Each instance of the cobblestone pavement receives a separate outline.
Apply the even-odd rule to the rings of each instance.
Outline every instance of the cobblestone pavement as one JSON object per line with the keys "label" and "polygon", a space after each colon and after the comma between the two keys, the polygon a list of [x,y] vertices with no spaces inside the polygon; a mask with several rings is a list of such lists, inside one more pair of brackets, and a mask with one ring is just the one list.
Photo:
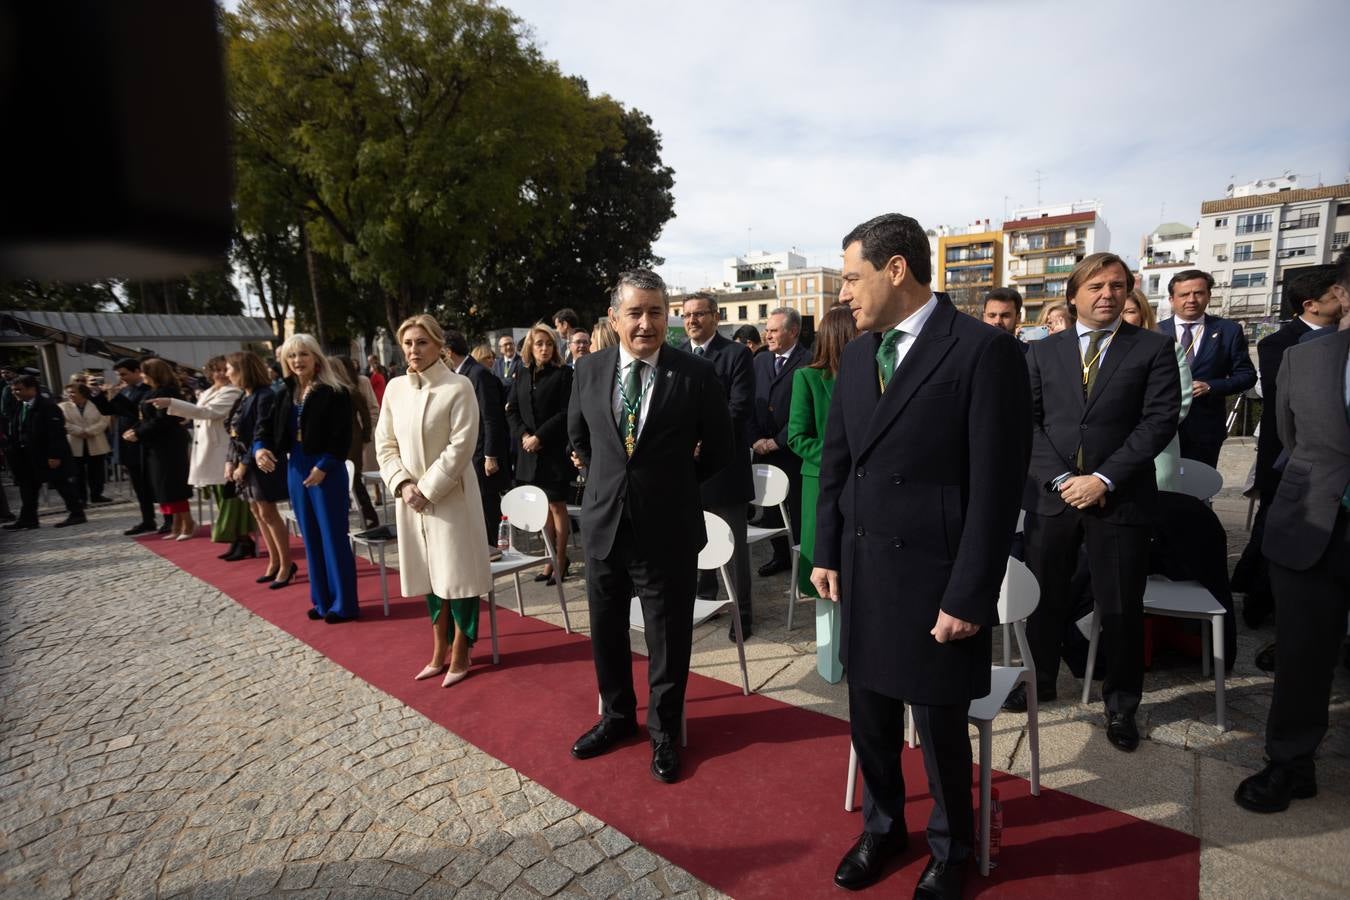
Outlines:
{"label": "cobblestone pavement", "polygon": [[337,666],[181,570],[121,537],[127,506],[94,511],[89,526],[0,534],[0,887],[5,897],[245,897],[280,894],[308,898],[449,897],[709,897],[721,895],[614,830]]}

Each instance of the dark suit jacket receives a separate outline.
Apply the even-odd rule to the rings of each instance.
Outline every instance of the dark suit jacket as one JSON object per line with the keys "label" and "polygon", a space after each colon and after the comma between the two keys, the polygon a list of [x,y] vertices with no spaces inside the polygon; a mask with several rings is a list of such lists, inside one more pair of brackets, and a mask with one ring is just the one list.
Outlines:
{"label": "dark suit jacket", "polygon": [[1283,449],[1279,436],[1276,416],[1277,378],[1285,351],[1299,342],[1300,337],[1312,330],[1302,319],[1297,317],[1257,343],[1257,351],[1263,404],[1258,438],[1255,474],[1255,487],[1262,492],[1273,491],[1278,482],[1279,476],[1273,465]]}
{"label": "dark suit jacket", "polygon": [[1023,500],[1025,510],[1044,515],[1060,515],[1067,507],[1058,495],[1047,491],[1045,485],[1065,472],[1076,472],[1076,455],[1081,444],[1085,453],[1082,474],[1101,473],[1115,486],[1106,496],[1106,506],[1084,512],[1116,523],[1140,525],[1151,523],[1157,492],[1154,458],[1165,449],[1177,431],[1181,400],[1179,372],[1172,338],[1122,322],[1101,362],[1092,395],[1085,400],[1082,391],[1082,367],[1077,330],[1072,327],[1032,344],[1026,359],[1031,381],[1034,437],[1030,469]]}
{"label": "dark suit jacket", "polygon": [[758,353],[753,360],[755,379],[755,396],[754,415],[751,427],[751,443],[762,438],[773,438],[778,445],[778,450],[761,459],[782,469],[792,478],[798,477],[800,470],[800,459],[788,449],[787,425],[790,413],[793,372],[810,361],[811,353],[799,342],[792,350],[779,375],[774,375],[775,354],[771,352]]}
{"label": "dark suit jacket", "polygon": [[505,412],[517,449],[523,436],[532,434],[540,439],[543,447],[536,453],[528,453],[521,449],[517,450],[516,477],[519,482],[540,485],[562,485],[575,478],[575,470],[570,461],[567,430],[569,401],[572,393],[573,370],[564,366],[543,366],[532,369],[523,369],[513,383]]}
{"label": "dark suit jacket", "polygon": [[[301,412],[300,427],[303,451],[312,456],[330,456],[329,467],[345,469],[345,463],[351,442],[353,418],[351,407],[353,397],[346,391],[337,391],[325,384],[319,383],[312,388]],[[290,423],[297,394],[297,384],[293,376],[285,379],[285,389],[276,396],[272,425],[272,447],[278,457],[289,454],[293,445]]]}
{"label": "dark suit jacket", "polygon": [[1294,570],[1305,570],[1316,564],[1326,551],[1341,507],[1340,499],[1350,480],[1350,424],[1345,403],[1346,365],[1350,350],[1350,331],[1339,331],[1296,346],[1287,351],[1281,368],[1276,412],[1280,436],[1289,456],[1266,521],[1263,552],[1273,562]]}
{"label": "dark suit jacket", "polygon": [[521,372],[522,366],[522,358],[518,353],[509,363],[499,354],[493,362],[492,372],[508,389]]}
{"label": "dark suit jacket", "polygon": [[[709,508],[749,502],[754,497],[754,491],[748,427],[754,409],[756,381],[751,352],[743,345],[716,334],[706,346],[704,359],[713,365],[727,398],[732,424],[733,455],[729,464],[702,484],[701,494],[704,507]],[[692,342],[686,341],[679,349],[693,353]]]}
{"label": "dark suit jacket", "polygon": [[[1189,435],[1203,436],[1211,441],[1222,441],[1226,433],[1227,397],[1247,390],[1256,384],[1257,374],[1249,355],[1245,333],[1239,324],[1230,320],[1206,314],[1204,318],[1204,335],[1191,366],[1192,378],[1209,384],[1211,392],[1193,400],[1187,417],[1182,426]],[[1159,322],[1158,330],[1175,341],[1176,329],[1174,316]]]}
{"label": "dark suit jacket", "polygon": [[496,459],[500,467],[499,474],[510,468],[510,432],[505,413],[505,400],[501,381],[471,356],[466,358],[458,372],[470,380],[474,388],[480,411],[480,426],[473,459],[477,471],[481,473],[483,458],[490,457]]}
{"label": "dark suit jacket", "polygon": [[105,415],[116,416],[117,420],[114,426],[115,433],[118,437],[118,458],[123,464],[134,465],[139,464],[141,447],[137,443],[121,440],[120,436],[127,430],[135,427],[140,420],[140,404],[150,393],[150,386],[142,382],[136,385],[126,386],[114,394],[98,393],[94,394],[91,400],[99,411]]}
{"label": "dark suit jacket", "polygon": [[[1010,335],[958,312],[951,303],[940,300],[884,393],[880,393],[875,357],[881,335],[867,332],[847,345],[833,392],[821,460],[814,557],[816,566],[840,571],[842,598],[841,650],[852,684],[913,703],[959,705],[989,693],[991,631],[1014,530],[1031,441],[1030,402],[1023,355]],[[983,626],[974,637],[939,645],[930,634],[940,611]]]}
{"label": "dark suit jacket", "polygon": [[59,406],[52,400],[39,394],[34,399],[26,417],[23,413],[23,404],[16,402],[9,411],[9,418],[5,430],[8,437],[8,454],[15,465],[28,465],[44,476],[49,472],[47,461],[53,459],[68,461],[71,457],[70,445],[66,438],[64,416]]}
{"label": "dark suit jacket", "polygon": [[[605,559],[612,551],[616,529],[632,527],[640,552],[651,558],[689,562],[707,542],[698,485],[727,465],[733,453],[731,419],[719,379],[711,364],[667,345],[659,350],[647,420],[642,425],[633,456],[627,457],[613,409],[613,395],[618,368],[619,347],[610,347],[588,355],[577,361],[568,414],[571,443],[589,472],[581,517],[582,535],[587,558]],[[701,450],[696,460],[693,449],[701,442]]]}

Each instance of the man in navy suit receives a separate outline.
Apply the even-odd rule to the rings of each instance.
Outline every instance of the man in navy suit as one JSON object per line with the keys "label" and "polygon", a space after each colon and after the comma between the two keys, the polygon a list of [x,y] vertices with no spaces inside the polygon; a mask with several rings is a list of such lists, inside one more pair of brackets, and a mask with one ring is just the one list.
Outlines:
{"label": "man in navy suit", "polygon": [[511,443],[505,412],[505,401],[500,381],[470,355],[467,339],[462,332],[454,329],[445,331],[447,363],[452,371],[468,378],[473,385],[480,412],[480,425],[472,462],[479,486],[490,552],[496,550],[501,516],[501,495],[511,485],[511,469],[508,449]]}
{"label": "man in navy suit", "polygon": [[522,363],[521,359],[518,354],[514,339],[510,334],[503,334],[498,340],[498,353],[492,367],[493,374],[497,376],[508,392],[515,378],[519,375]]}
{"label": "man in navy suit", "polygon": [[[787,430],[790,411],[793,371],[811,360],[809,351],[800,344],[801,318],[796,310],[784,306],[773,311],[768,318],[764,332],[767,351],[754,357],[755,392],[754,417],[752,424],[752,447],[756,461],[773,465],[784,471],[790,483],[787,501],[792,530],[792,542],[782,537],[772,539],[773,557],[757,571],[761,577],[790,570],[790,546],[800,541],[801,460],[788,448]],[[766,528],[782,525],[777,509],[768,509],[759,523]]]}
{"label": "man in navy suit", "polygon": [[1220,450],[1227,433],[1226,397],[1248,390],[1256,384],[1257,375],[1248,353],[1246,337],[1240,325],[1235,322],[1206,314],[1214,282],[1210,274],[1201,270],[1185,270],[1172,277],[1168,287],[1174,316],[1159,322],[1159,330],[1177,340],[1186,351],[1186,359],[1191,368],[1193,401],[1189,413],[1179,430],[1182,457],[1217,466]]}
{"label": "man in navy suit", "polygon": [[[723,518],[732,530],[735,552],[729,568],[741,615],[743,636],[748,638],[752,630],[752,609],[746,509],[754,494],[747,429],[753,411],[756,382],[750,350],[742,344],[729,340],[718,333],[719,310],[716,295],[710,292],[698,292],[687,297],[682,306],[683,327],[690,338],[680,348],[712,362],[727,396],[733,428],[733,455],[728,465],[702,483],[700,490],[704,509]],[[714,570],[700,571],[697,596],[703,599],[716,599],[718,592],[718,573]],[[734,627],[728,639],[735,640]]]}

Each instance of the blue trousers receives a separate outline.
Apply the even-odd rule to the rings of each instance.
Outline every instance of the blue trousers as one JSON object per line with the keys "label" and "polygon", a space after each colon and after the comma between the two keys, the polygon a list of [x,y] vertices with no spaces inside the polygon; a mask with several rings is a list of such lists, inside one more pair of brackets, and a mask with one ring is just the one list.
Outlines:
{"label": "blue trousers", "polygon": [[348,536],[348,481],[345,469],[327,472],[322,484],[306,488],[303,483],[317,462],[317,457],[307,455],[297,446],[290,452],[287,472],[289,496],[298,521],[306,552],[311,599],[315,609],[321,615],[333,612],[344,618],[356,618],[358,614],[355,562]]}

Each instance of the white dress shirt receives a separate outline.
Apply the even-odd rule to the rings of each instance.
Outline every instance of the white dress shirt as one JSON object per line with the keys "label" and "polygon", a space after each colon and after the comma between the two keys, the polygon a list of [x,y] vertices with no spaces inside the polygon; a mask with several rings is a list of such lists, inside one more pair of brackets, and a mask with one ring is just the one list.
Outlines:
{"label": "white dress shirt", "polygon": [[1104,330],[1113,332],[1111,337],[1098,344],[1097,351],[1099,355],[1097,361],[1099,370],[1114,339],[1114,333],[1121,323],[1122,319],[1118,318],[1103,329],[1097,329],[1083,324],[1081,320],[1076,322],[1076,329],[1079,340],[1080,357],[1085,369],[1088,362],[1088,351],[1090,336],[1093,331]]}
{"label": "white dress shirt", "polygon": [[[612,406],[617,424],[622,435],[624,417],[623,386],[629,374],[629,369],[636,359],[620,343],[619,348],[619,366],[612,397]],[[660,350],[658,350],[641,359],[646,365],[643,372],[643,389],[637,426],[637,436],[640,437],[642,430],[645,426],[650,408],[656,371],[656,365]]]}
{"label": "white dress shirt", "polygon": [[[893,327],[897,328],[902,332],[894,347],[895,359],[895,365],[892,371],[898,371],[902,362],[937,305],[936,295],[930,292],[930,298],[924,305]],[[881,331],[890,331],[889,327]]]}
{"label": "white dress shirt", "polygon": [[1186,322],[1178,315],[1174,317],[1175,327],[1175,337],[1178,343],[1186,347],[1185,325],[1194,325],[1192,332],[1191,354],[1193,358],[1198,355],[1201,343],[1206,327],[1206,317],[1203,315],[1193,322]]}

